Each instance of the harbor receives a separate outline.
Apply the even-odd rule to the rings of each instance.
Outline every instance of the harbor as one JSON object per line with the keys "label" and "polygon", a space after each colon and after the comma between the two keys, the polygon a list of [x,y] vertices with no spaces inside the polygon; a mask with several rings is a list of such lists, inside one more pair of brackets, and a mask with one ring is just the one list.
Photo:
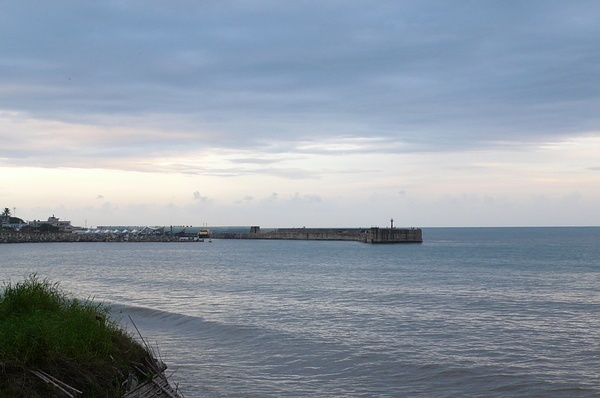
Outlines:
{"label": "harbor", "polygon": [[349,241],[376,244],[413,243],[423,243],[423,236],[421,228],[381,228],[377,227],[363,228],[261,228],[257,226],[249,227],[232,227],[196,228],[192,227],[178,228],[159,228],[151,229],[151,233],[133,229],[102,229],[68,232],[42,232],[4,231],[0,232],[0,243],[30,243],[77,242],[184,242],[193,243],[210,242],[214,239],[252,239],[275,240]]}
{"label": "harbor", "polygon": [[280,240],[308,240],[351,241],[375,244],[400,243],[423,243],[423,236],[421,228],[399,228],[394,225],[394,218],[390,219],[389,227],[327,228],[262,228],[258,226],[232,226],[210,227],[206,225],[201,227],[185,226],[101,226],[94,228],[85,228],[73,226],[70,221],[61,220],[53,215],[46,221],[35,220],[27,223],[18,218],[10,216],[8,207],[3,218],[0,233],[0,243],[80,242],[210,242],[214,239],[257,239]]}

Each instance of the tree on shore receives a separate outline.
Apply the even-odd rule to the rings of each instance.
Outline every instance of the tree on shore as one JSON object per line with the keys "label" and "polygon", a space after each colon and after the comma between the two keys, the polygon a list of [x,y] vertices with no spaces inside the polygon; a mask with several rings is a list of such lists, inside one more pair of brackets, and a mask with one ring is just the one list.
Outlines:
{"label": "tree on shore", "polygon": [[54,233],[59,232],[59,228],[55,226],[45,223],[38,226],[37,229],[40,232],[50,232]]}
{"label": "tree on shore", "polygon": [[0,223],[2,224],[6,223],[10,223],[11,216],[10,218],[11,213],[9,208],[7,206],[2,212],[0,218]]}

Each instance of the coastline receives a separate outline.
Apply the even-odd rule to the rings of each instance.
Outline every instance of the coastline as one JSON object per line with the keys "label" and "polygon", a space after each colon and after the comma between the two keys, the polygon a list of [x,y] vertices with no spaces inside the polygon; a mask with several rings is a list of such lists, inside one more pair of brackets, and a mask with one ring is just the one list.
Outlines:
{"label": "coastline", "polygon": [[74,242],[201,242],[205,239],[255,239],[278,240],[317,240],[340,241],[351,241],[374,244],[423,243],[422,230],[419,228],[381,228],[377,227],[365,228],[296,228],[262,229],[258,227],[251,227],[246,230],[233,232],[222,232],[203,230],[206,234],[197,233],[157,234],[115,233],[99,234],[63,232],[26,232],[6,231],[0,232],[0,243],[47,243],[60,242],[65,243]]}

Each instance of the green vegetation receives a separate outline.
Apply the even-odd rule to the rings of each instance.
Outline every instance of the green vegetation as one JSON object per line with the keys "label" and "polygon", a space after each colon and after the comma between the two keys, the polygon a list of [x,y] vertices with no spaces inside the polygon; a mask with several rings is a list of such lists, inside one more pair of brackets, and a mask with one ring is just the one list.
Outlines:
{"label": "green vegetation", "polygon": [[42,224],[37,227],[33,229],[40,232],[52,232],[54,233],[59,232],[59,228],[55,226],[48,224]]}
{"label": "green vegetation", "polygon": [[0,230],[5,231],[12,231],[13,229],[14,228],[6,224],[24,224],[23,220],[19,218],[11,216],[11,213],[9,208],[5,207],[3,211],[1,212],[0,213],[0,224],[2,224]]}
{"label": "green vegetation", "polygon": [[83,301],[72,298],[61,290],[57,283],[51,283],[32,275],[21,283],[4,285],[4,293],[0,295],[0,397],[66,397],[57,387],[42,380],[33,373],[40,370],[82,392],[84,397],[120,397],[128,379],[146,377],[150,355],[146,349],[118,326],[116,321],[109,320],[107,307],[89,300]]}

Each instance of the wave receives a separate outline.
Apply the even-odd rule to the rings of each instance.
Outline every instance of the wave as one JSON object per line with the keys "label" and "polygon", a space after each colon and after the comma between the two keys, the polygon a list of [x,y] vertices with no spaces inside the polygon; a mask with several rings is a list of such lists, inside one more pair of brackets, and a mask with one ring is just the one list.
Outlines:
{"label": "wave", "polygon": [[125,328],[129,330],[132,322],[144,333],[151,333],[168,330],[172,330],[178,335],[189,335],[196,336],[203,339],[217,339],[221,342],[243,341],[248,342],[263,338],[269,331],[253,326],[224,323],[212,320],[208,320],[201,316],[193,316],[170,311],[141,306],[136,306],[121,304],[113,304],[111,307],[111,316],[119,321]]}

